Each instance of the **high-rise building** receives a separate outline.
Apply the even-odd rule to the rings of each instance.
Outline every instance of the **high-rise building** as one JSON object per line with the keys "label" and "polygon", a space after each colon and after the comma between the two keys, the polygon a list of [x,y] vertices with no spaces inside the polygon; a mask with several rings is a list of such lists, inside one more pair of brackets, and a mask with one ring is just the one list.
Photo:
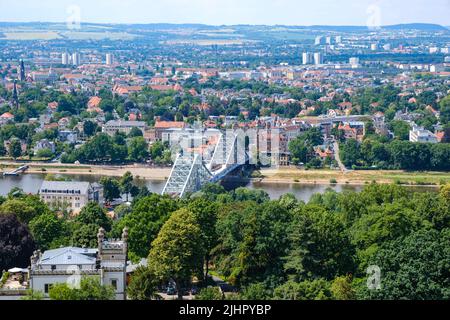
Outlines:
{"label": "high-rise building", "polygon": [[26,81],[26,77],[25,70],[24,61],[22,60],[20,60],[19,75],[19,80],[22,81]]}
{"label": "high-rise building", "polygon": [[337,44],[342,43],[342,36],[336,36],[335,40]]}
{"label": "high-rise building", "polygon": [[63,65],[68,65],[69,63],[70,58],[68,53],[63,53],[62,56],[62,61],[61,61]]}
{"label": "high-rise building", "polygon": [[323,54],[319,52],[315,52],[317,53],[314,53],[314,64],[317,65],[322,65],[324,63]]}
{"label": "high-rise building", "polygon": [[315,39],[315,45],[321,45],[322,43],[322,36],[317,36]]}
{"label": "high-rise building", "polygon": [[308,65],[313,63],[314,61],[314,57],[312,53],[308,52],[304,52],[302,56],[302,61],[303,65]]}
{"label": "high-rise building", "polygon": [[349,60],[349,64],[350,64],[352,68],[358,68],[360,63],[360,61],[358,57],[351,57]]}
{"label": "high-rise building", "polygon": [[326,39],[326,44],[331,45],[332,43],[332,37],[331,36],[327,36]]}
{"label": "high-rise building", "polygon": [[107,55],[106,53],[106,64],[108,65],[112,65],[114,60],[114,58],[112,54],[108,53]]}
{"label": "high-rise building", "polygon": [[81,59],[80,54],[78,53],[73,53],[72,56],[72,64],[76,66],[79,65],[80,65]]}

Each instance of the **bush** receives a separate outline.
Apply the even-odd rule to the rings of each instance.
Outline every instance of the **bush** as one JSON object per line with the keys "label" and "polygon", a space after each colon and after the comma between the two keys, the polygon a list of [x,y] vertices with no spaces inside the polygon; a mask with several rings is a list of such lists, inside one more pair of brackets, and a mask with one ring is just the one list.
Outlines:
{"label": "bush", "polygon": [[195,298],[197,300],[210,300],[208,301],[215,300],[223,300],[223,295],[218,287],[209,287],[201,290]]}

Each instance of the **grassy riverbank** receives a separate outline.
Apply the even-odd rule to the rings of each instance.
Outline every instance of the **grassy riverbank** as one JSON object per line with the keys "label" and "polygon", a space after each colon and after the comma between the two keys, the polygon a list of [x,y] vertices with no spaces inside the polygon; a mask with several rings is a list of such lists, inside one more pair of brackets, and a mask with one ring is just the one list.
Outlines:
{"label": "grassy riverbank", "polygon": [[362,185],[373,182],[381,183],[385,184],[389,183],[393,183],[405,185],[422,185],[439,186],[450,182],[450,172],[415,172],[397,171],[371,170],[353,171],[345,173],[340,171],[326,170],[302,170],[294,168],[281,168],[279,169],[265,169],[261,170],[262,177],[261,182],[272,183],[292,183],[315,184],[327,184],[332,183],[341,184]]}

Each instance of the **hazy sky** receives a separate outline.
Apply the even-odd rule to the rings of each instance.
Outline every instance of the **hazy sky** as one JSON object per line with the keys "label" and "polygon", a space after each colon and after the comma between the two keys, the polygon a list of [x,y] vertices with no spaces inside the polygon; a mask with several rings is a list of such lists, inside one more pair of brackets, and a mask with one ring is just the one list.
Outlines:
{"label": "hazy sky", "polygon": [[117,23],[199,23],[216,25],[227,24],[258,24],[313,25],[317,24],[336,25],[357,25],[378,24],[382,25],[417,22],[435,23],[445,25],[450,25],[450,0],[0,0],[0,21],[52,21],[63,22],[72,17],[80,16],[82,22]]}

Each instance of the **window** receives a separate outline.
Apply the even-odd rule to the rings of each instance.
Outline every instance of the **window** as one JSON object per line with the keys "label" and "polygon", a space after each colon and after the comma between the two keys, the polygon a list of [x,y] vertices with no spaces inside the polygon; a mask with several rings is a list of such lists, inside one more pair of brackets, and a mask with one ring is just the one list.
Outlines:
{"label": "window", "polygon": [[49,292],[49,291],[53,285],[54,284],[45,284],[44,287],[44,291],[47,295]]}
{"label": "window", "polygon": [[51,269],[52,271],[56,270],[56,265],[51,265]]}
{"label": "window", "polygon": [[111,284],[114,288],[115,289],[117,290],[117,279],[112,279],[111,282]]}

